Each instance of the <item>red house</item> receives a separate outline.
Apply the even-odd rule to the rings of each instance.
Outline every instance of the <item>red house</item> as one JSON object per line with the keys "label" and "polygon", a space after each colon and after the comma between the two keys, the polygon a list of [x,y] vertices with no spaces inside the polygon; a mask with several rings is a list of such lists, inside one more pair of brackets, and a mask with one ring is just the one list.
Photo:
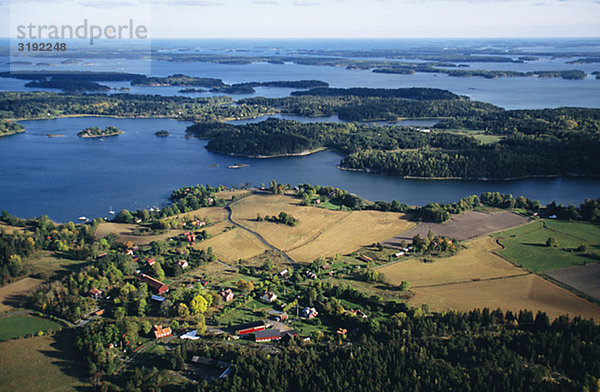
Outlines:
{"label": "red house", "polygon": [[166,337],[171,336],[172,332],[170,327],[167,327],[163,328],[162,326],[158,325],[154,325],[153,328],[153,332],[155,336],[156,339],[160,339]]}
{"label": "red house", "polygon": [[142,282],[146,283],[156,294],[161,295],[169,290],[168,286],[161,282],[147,275],[142,273],[139,277],[138,279]]}

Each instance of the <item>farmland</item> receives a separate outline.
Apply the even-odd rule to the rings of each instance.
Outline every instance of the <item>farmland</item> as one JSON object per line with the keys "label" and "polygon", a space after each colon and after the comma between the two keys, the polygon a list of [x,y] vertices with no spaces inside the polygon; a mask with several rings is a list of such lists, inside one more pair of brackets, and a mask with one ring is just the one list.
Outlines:
{"label": "farmland", "polygon": [[23,305],[26,295],[42,283],[42,281],[38,279],[28,278],[23,279],[0,288],[0,312],[4,312],[9,311],[16,307]]}
{"label": "farmland", "polygon": [[432,286],[497,278],[525,274],[523,270],[507,262],[492,252],[502,249],[493,238],[486,236],[474,240],[466,244],[468,248],[451,257],[435,259],[434,263],[426,263],[420,258],[412,258],[379,268],[376,270],[385,274],[389,283],[398,285],[403,281],[409,281],[412,288]]}
{"label": "farmland", "polygon": [[581,298],[570,291],[557,286],[534,274],[491,280],[427,287],[414,289],[415,296],[408,302],[416,307],[424,303],[429,304],[432,310],[440,311],[451,309],[462,311],[469,311],[475,308],[484,308],[508,310],[516,312],[522,309],[527,309],[535,312],[539,310],[546,312],[551,319],[565,314],[600,320],[600,307]]}
{"label": "farmland", "polygon": [[14,315],[12,316],[0,317],[0,342],[8,339],[12,339],[31,334],[35,334],[40,331],[44,332],[48,330],[55,330],[60,327],[60,324],[52,321],[26,315]]}
{"label": "farmland", "polygon": [[600,262],[583,266],[577,266],[546,272],[545,274],[550,277],[587,295],[600,301]]}
{"label": "farmland", "polygon": [[53,337],[46,336],[0,342],[0,387],[0,391],[36,391],[43,390],[49,392],[67,392],[85,390],[89,385],[81,380],[83,373],[82,362],[77,359],[73,344],[73,340],[71,332],[65,331]]}
{"label": "farmland", "polygon": [[[403,214],[371,211],[334,211],[326,209],[300,206],[299,200],[288,196],[277,196],[253,195],[235,203],[232,208],[234,218],[253,230],[257,232],[273,245],[284,251],[293,259],[298,262],[310,262],[320,256],[332,256],[338,253],[348,253],[372,243],[381,241],[393,235],[408,229],[415,224],[408,221]],[[256,221],[257,215],[277,215],[282,210],[298,219],[298,224],[292,227],[264,221],[260,222]]]}
{"label": "farmland", "polygon": [[[580,245],[584,245],[590,250],[600,250],[600,227],[591,224],[545,220],[496,234],[500,243],[505,249],[498,252],[499,254],[524,268],[534,272],[540,272],[559,269],[592,262],[594,261],[583,252],[575,251]],[[558,243],[557,247],[546,247],[546,242],[549,237],[555,238]]]}
{"label": "farmland", "polygon": [[396,246],[403,240],[411,240],[414,236],[418,235],[425,237],[430,229],[434,234],[462,240],[469,239],[478,236],[504,230],[527,223],[529,219],[520,215],[510,212],[505,211],[496,213],[491,213],[475,211],[468,211],[459,215],[455,215],[447,223],[421,223],[411,230],[405,232],[400,235],[386,241],[386,245],[392,246]]}

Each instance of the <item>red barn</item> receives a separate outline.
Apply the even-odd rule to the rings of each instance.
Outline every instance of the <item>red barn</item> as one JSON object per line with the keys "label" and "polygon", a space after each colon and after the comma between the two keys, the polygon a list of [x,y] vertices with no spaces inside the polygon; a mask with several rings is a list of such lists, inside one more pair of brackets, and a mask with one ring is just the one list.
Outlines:
{"label": "red barn", "polygon": [[234,326],[233,328],[238,335],[242,335],[257,332],[255,331],[260,331],[265,330],[266,327],[264,322],[262,321],[257,321]]}
{"label": "red barn", "polygon": [[147,275],[142,273],[139,277],[138,279],[142,282],[146,283],[152,290],[156,292],[156,294],[161,295],[166,292],[168,291],[168,286],[161,282]]}

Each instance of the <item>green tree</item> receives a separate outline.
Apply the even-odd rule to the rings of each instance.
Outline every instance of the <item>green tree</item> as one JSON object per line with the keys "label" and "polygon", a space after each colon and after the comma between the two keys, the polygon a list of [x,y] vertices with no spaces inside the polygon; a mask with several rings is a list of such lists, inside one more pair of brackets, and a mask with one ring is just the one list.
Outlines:
{"label": "green tree", "polygon": [[195,315],[200,313],[204,313],[207,311],[208,307],[208,302],[204,297],[200,295],[195,295],[190,302],[189,308],[191,311],[191,313]]}

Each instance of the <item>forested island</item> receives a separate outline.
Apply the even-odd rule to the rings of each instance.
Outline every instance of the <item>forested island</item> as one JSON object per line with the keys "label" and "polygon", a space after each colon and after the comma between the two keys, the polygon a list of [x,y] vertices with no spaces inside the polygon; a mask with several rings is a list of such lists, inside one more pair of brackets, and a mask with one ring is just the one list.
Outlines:
{"label": "forested island", "polygon": [[162,130],[155,132],[155,135],[161,137],[165,137],[170,135],[171,133],[165,130]]}
{"label": "forested island", "polygon": [[25,130],[24,126],[18,123],[12,121],[4,120],[0,120],[0,137],[12,135],[19,133],[26,131]]}
{"label": "forested island", "polygon": [[93,127],[87,128],[77,133],[77,136],[84,138],[100,138],[120,135],[125,133],[117,128],[113,126],[109,126],[104,129],[101,129],[97,127]]}

